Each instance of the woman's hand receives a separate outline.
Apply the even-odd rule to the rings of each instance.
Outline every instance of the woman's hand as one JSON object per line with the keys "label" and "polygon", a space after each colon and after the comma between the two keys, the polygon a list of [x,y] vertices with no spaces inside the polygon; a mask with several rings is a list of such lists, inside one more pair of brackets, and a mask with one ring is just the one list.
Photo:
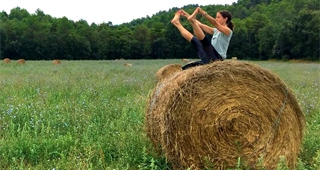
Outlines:
{"label": "woman's hand", "polygon": [[207,12],[206,12],[202,9],[199,7],[198,7],[195,9],[199,12],[198,13],[204,16],[205,15],[207,15]]}

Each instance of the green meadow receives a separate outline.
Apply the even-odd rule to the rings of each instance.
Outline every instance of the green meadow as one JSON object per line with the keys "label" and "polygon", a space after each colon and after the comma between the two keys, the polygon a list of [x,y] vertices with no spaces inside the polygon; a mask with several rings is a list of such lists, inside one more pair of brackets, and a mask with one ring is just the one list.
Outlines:
{"label": "green meadow", "polygon": [[[88,169],[97,170],[104,169],[109,170],[113,169],[120,170],[126,169],[135,170],[163,170],[172,168],[164,157],[156,155],[144,131],[144,114],[148,95],[156,85],[155,73],[163,66],[170,64],[183,64],[180,59],[170,60],[144,60],[82,61],[62,61],[62,65],[53,65],[51,61],[28,61],[23,65],[17,65],[15,60],[8,64],[0,62],[0,169],[70,170]],[[306,170],[316,170],[320,168],[320,63],[308,63],[265,61],[248,61],[255,63],[276,73],[292,90],[295,94],[299,104],[306,117],[306,129],[299,158],[297,169]],[[288,169],[280,163],[279,163],[279,169]],[[129,62],[132,66],[123,66]]]}

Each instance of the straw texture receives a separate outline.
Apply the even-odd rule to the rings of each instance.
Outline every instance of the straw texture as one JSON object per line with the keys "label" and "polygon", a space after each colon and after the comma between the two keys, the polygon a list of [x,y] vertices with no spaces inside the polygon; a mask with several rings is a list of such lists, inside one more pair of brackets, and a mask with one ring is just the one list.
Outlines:
{"label": "straw texture", "polygon": [[286,84],[274,73],[257,65],[247,62],[230,60],[191,68],[183,71],[175,71],[161,79],[148,98],[146,109],[146,132],[154,146],[162,152],[175,169],[202,169],[207,168],[220,169],[235,168],[240,160],[243,166],[255,169],[263,168],[270,169],[275,169],[282,156],[285,158],[287,166],[291,169],[295,167],[300,149],[304,126],[305,118],[292,92]]}

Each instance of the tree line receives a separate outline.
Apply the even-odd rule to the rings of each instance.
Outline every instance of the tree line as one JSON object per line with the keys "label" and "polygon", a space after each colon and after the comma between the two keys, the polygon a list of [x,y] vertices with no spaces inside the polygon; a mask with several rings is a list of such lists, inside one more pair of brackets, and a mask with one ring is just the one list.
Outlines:
{"label": "tree line", "polygon": [[[6,58],[15,59],[23,58],[29,60],[50,60],[54,59],[69,60],[97,60],[130,59],[160,59],[183,58],[197,58],[195,50],[190,43],[183,39],[178,31],[170,22],[178,8],[174,7],[166,11],[160,11],[153,15],[135,19],[130,22],[117,25],[113,25],[111,21],[100,24],[93,23],[89,25],[86,20],[73,21],[66,17],[56,18],[44,13],[41,9],[37,9],[32,15],[25,9],[17,7],[12,9],[9,14],[4,11],[0,12],[0,59]],[[214,17],[219,10],[229,10],[233,16],[232,21],[235,25],[234,33],[229,46],[227,58],[236,57],[240,59],[255,60],[289,60],[293,59],[304,60],[319,60],[320,12],[319,8],[320,4],[319,0],[240,0],[230,5],[214,5],[200,6]],[[185,11],[192,13],[197,4],[190,4],[182,7]],[[187,29],[192,30],[186,19],[182,18],[182,23]],[[209,24],[203,17],[198,16],[199,21]]]}

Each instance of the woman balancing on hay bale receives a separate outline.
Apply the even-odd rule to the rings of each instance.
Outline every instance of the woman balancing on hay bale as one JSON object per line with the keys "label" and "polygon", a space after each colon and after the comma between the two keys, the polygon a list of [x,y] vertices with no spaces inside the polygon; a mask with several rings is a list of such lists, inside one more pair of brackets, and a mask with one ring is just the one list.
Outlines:
{"label": "woman balancing on hay bale", "polygon": [[[193,14],[189,15],[188,13],[181,9],[177,12],[176,12],[174,17],[171,22],[180,32],[183,37],[194,45],[201,60],[201,61],[194,62],[183,66],[183,70],[199,65],[207,64],[213,61],[220,61],[226,59],[226,55],[227,51],[233,32],[233,28],[234,26],[232,22],[231,23],[232,18],[231,14],[227,11],[220,11],[216,13],[216,18],[211,17],[210,15],[199,7],[197,7]],[[186,17],[192,26],[194,35],[184,28],[180,22],[180,16]],[[198,12],[209,21],[216,28],[213,28],[195,19]],[[211,44],[209,39],[205,36],[205,32],[206,33],[213,35],[212,37]]]}

